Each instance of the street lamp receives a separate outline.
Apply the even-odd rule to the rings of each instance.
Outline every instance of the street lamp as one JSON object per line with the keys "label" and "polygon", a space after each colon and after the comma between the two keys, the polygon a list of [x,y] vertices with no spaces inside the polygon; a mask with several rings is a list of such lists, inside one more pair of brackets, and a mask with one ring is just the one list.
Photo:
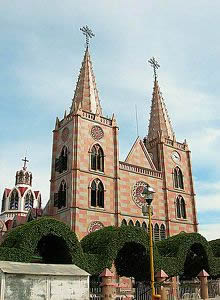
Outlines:
{"label": "street lamp", "polygon": [[152,298],[153,300],[155,295],[154,278],[154,266],[153,251],[153,247],[152,228],[152,217],[151,219],[152,209],[151,204],[153,200],[153,197],[155,192],[152,187],[151,188],[148,184],[143,190],[142,195],[146,201],[146,203],[143,207],[142,205],[142,211],[144,216],[148,215],[149,217],[149,225],[150,251],[150,266],[151,280]]}

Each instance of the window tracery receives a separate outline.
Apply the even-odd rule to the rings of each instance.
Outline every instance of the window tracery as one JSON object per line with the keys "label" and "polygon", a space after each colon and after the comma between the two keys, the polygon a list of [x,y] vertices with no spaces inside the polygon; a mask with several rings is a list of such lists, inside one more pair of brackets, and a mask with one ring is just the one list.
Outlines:
{"label": "window tracery", "polygon": [[177,166],[174,170],[174,187],[178,189],[184,189],[183,176],[181,169],[178,167]]}
{"label": "window tracery", "polygon": [[55,193],[54,196],[54,206],[58,208],[59,209],[66,207],[67,193],[67,188],[66,183],[63,179],[61,183],[62,184],[60,184],[58,193]]}
{"label": "window tracery", "polygon": [[30,189],[26,194],[25,198],[24,209],[27,210],[31,208],[33,208],[34,202],[34,197]]}
{"label": "window tracery", "polygon": [[18,206],[19,198],[18,192],[15,188],[15,191],[14,189],[10,197],[9,208],[11,210],[18,210]]}
{"label": "window tracery", "polygon": [[166,239],[166,232],[165,225],[163,224],[161,224],[160,229],[160,240],[162,240]]}
{"label": "window tracery", "polygon": [[179,218],[186,219],[186,210],[185,201],[181,195],[179,195],[176,200],[176,210],[177,218]]}
{"label": "window tracery", "polygon": [[55,164],[55,170],[60,173],[61,173],[67,170],[68,155],[68,151],[66,146],[65,145],[62,149],[62,150],[60,154],[59,158],[56,159]]}
{"label": "window tracery", "polygon": [[160,232],[159,225],[156,223],[154,226],[154,241],[159,241],[160,239]]}
{"label": "window tracery", "polygon": [[91,185],[91,206],[93,207],[97,207],[104,208],[104,187],[102,183],[99,179],[94,179]]}
{"label": "window tracery", "polygon": [[99,171],[103,172],[104,170],[104,153],[100,145],[99,144],[95,144],[92,148],[91,153],[91,159],[90,163],[91,167],[92,170]]}

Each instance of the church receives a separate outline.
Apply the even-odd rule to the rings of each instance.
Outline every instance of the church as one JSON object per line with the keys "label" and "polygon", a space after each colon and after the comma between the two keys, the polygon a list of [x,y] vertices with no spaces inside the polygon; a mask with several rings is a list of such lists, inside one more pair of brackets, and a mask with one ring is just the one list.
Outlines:
{"label": "church", "polygon": [[114,113],[110,119],[103,115],[102,108],[105,104],[100,101],[91,59],[88,40],[93,34],[84,27],[86,38],[86,47],[72,102],[70,113],[65,113],[62,121],[57,118],[53,134],[52,159],[50,191],[50,198],[44,210],[44,214],[52,216],[68,224],[80,239],[89,233],[105,226],[118,226],[125,225],[141,227],[148,231],[148,223],[141,211],[145,201],[142,195],[144,187],[149,186],[154,190],[153,211],[152,219],[154,240],[157,241],[176,234],[182,231],[189,232],[198,232],[198,226],[189,146],[186,141],[178,142],[174,133],[160,89],[156,71],[159,66],[153,57],[150,62],[154,69],[154,79],[150,118],[148,131],[143,139],[137,137],[124,162],[119,160],[119,128]]}

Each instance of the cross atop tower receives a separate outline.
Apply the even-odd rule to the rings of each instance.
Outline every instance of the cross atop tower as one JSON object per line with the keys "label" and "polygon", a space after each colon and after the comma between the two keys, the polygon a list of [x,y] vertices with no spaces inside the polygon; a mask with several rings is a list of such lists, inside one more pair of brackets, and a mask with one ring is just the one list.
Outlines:
{"label": "cross atop tower", "polygon": [[87,25],[81,28],[80,29],[86,37],[86,47],[90,46],[89,45],[89,39],[95,36],[95,33],[94,35],[92,31]]}
{"label": "cross atop tower", "polygon": [[26,163],[30,161],[28,159],[27,161],[26,155],[24,159],[21,160],[24,161],[23,171],[24,170],[26,170],[27,166],[26,168]]}
{"label": "cross atop tower", "polygon": [[148,61],[153,68],[154,72],[154,77],[156,81],[157,75],[157,69],[159,69],[160,65],[159,64],[156,60],[155,57],[152,57],[152,58],[148,60]]}

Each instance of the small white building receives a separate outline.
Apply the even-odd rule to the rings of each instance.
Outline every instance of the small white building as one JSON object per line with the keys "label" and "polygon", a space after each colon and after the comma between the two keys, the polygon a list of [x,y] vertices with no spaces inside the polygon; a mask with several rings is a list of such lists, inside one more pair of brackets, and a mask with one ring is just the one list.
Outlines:
{"label": "small white building", "polygon": [[13,220],[15,216],[21,219],[25,219],[28,213],[31,208],[37,208],[35,209],[41,208],[41,192],[32,190],[32,172],[28,171],[26,165],[27,160],[25,156],[24,165],[22,169],[16,172],[16,176],[15,185],[12,189],[5,188],[3,195],[2,202],[2,206],[0,218],[7,226],[7,221]]}
{"label": "small white building", "polygon": [[50,300],[89,300],[89,274],[85,271],[74,265],[37,264],[29,263],[21,263],[4,261],[0,261],[0,300],[43,300],[41,299]]}

